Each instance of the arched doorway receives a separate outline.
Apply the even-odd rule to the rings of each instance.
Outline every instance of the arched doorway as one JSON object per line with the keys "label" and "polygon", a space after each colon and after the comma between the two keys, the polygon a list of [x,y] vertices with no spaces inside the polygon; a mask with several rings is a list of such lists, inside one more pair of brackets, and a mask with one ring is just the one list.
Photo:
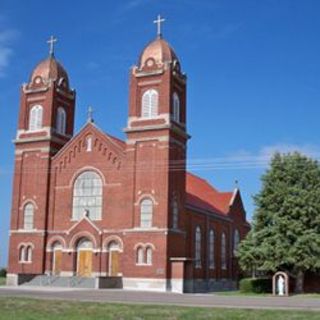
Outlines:
{"label": "arched doorway", "polygon": [[77,245],[77,275],[81,277],[91,277],[92,272],[92,268],[93,246],[91,241],[85,238],[81,238],[83,239],[80,239]]}
{"label": "arched doorway", "polygon": [[115,277],[119,275],[120,271],[120,263],[119,254],[121,249],[119,244],[117,241],[113,240],[112,241],[111,240],[107,246],[107,249],[109,253],[108,262],[108,275],[112,277]]}
{"label": "arched doorway", "polygon": [[52,274],[56,276],[58,276],[61,274],[62,268],[62,260],[63,250],[62,252],[63,247],[59,242],[55,242],[52,247],[53,256],[52,257]]}

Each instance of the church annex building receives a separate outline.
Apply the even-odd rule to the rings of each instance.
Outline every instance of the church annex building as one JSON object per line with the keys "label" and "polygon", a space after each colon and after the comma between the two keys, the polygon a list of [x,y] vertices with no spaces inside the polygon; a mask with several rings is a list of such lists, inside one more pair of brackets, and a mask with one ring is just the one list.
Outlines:
{"label": "church annex building", "polygon": [[136,65],[131,69],[128,116],[125,130],[126,140],[122,141],[100,130],[90,117],[84,127],[74,136],[75,91],[71,89],[67,72],[55,58],[52,49],[48,58],[40,62],[32,72],[29,82],[21,87],[21,100],[17,134],[15,141],[15,165],[10,235],[9,262],[7,281],[9,285],[40,285],[103,288],[110,287],[121,287],[126,289],[189,292],[227,289],[235,286],[239,271],[234,253],[239,242],[250,229],[238,188],[230,192],[220,192],[203,179],[186,171],[186,151],[188,138],[186,112],[186,76],[181,70],[180,62],[174,51],[158,32],[158,37],[144,48]]}

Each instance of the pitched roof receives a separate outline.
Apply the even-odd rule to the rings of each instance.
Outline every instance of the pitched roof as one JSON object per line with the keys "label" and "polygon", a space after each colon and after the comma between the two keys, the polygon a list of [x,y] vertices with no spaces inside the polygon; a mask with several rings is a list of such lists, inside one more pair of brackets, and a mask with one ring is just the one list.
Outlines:
{"label": "pitched roof", "polygon": [[187,171],[186,178],[186,204],[191,205],[200,209],[211,211],[218,214],[227,215],[229,211],[229,207],[234,193],[232,192],[220,192],[217,190],[205,180]]}
{"label": "pitched roof", "polygon": [[122,140],[116,137],[111,135],[104,132],[103,132],[106,136],[110,138],[110,140],[112,140],[115,144],[119,146],[120,148],[125,149],[126,143]]}

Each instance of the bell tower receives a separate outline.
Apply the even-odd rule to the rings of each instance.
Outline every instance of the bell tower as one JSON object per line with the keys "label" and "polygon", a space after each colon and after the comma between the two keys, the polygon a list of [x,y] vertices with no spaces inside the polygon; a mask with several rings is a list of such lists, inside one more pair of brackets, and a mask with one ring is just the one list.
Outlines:
{"label": "bell tower", "polygon": [[48,41],[50,45],[49,57],[38,64],[34,69],[28,83],[23,85],[21,91],[21,96],[20,111],[16,144],[26,143],[24,142],[46,141],[50,146],[50,155],[54,154],[72,137],[74,128],[75,95],[75,91],[70,89],[68,75],[62,65],[55,59],[54,52],[54,44],[56,39],[52,37]]}
{"label": "bell tower", "polygon": [[[184,230],[186,230],[185,195],[186,149],[189,136],[186,129],[186,75],[182,72],[179,59],[173,49],[161,35],[161,23],[165,20],[158,17],[157,21],[157,37],[144,48],[136,65],[130,70],[129,109],[128,122],[125,131],[127,135],[127,152],[128,162],[132,167],[128,174],[127,187],[132,189],[132,228],[140,228],[141,201],[147,198],[152,201],[153,209],[152,228],[164,230],[165,253],[159,256],[168,257],[185,257],[185,247]],[[169,261],[163,261],[167,278],[170,274]]]}
{"label": "bell tower", "polygon": [[[54,46],[56,39],[52,36],[48,42],[50,46],[49,56],[38,64],[32,72],[28,83],[22,86],[21,91],[20,109],[17,133],[15,141],[15,162],[11,219],[10,241],[9,274],[30,273],[39,274],[44,272],[44,265],[45,243],[51,172],[51,158],[73,137],[74,125],[75,99],[75,91],[70,89],[68,75],[64,68],[56,59],[54,55]],[[22,239],[27,233],[32,251],[32,260],[27,262],[18,249],[21,244]]]}

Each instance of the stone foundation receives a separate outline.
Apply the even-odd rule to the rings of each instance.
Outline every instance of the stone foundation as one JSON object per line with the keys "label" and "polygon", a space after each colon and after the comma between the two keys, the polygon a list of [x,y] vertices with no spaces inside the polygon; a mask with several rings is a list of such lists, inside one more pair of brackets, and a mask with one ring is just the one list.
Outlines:
{"label": "stone foundation", "polygon": [[144,278],[123,278],[123,288],[125,289],[132,290],[153,291],[163,291],[161,292],[167,291],[167,279]]}
{"label": "stone foundation", "polygon": [[182,293],[199,293],[225,291],[236,290],[237,286],[237,282],[232,280],[226,279],[216,280],[212,279],[208,280],[200,279],[191,279],[187,280],[179,279],[168,279],[146,278],[133,278],[111,277],[100,277],[84,278],[65,276],[58,277],[47,275],[21,274],[7,274],[7,286],[31,285],[53,287],[82,287],[97,289],[103,289],[112,288],[132,290],[150,291]]}
{"label": "stone foundation", "polygon": [[6,279],[6,285],[9,286],[18,286],[30,281],[36,277],[38,275],[32,274],[7,274]]}

